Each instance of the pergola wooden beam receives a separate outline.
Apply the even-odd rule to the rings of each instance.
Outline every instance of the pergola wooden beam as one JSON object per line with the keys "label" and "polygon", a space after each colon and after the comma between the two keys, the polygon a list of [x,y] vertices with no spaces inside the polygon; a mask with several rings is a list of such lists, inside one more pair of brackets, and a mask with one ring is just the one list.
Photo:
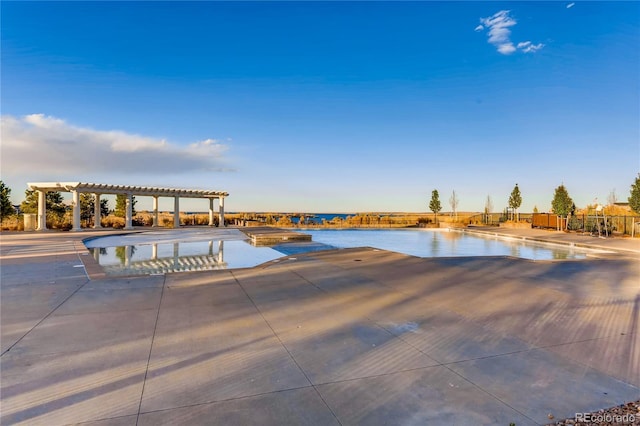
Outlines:
{"label": "pergola wooden beam", "polygon": [[126,194],[125,229],[132,229],[132,196],[154,196],[153,206],[154,210],[154,221],[153,226],[158,226],[158,197],[174,197],[174,225],[179,227],[179,198],[200,198],[209,199],[209,226],[213,226],[214,210],[214,200],[219,199],[219,219],[221,226],[224,226],[224,198],[228,196],[228,192],[190,189],[103,184],[79,182],[35,182],[27,184],[30,190],[38,191],[38,225],[37,230],[46,230],[46,193],[57,191],[72,193],[73,201],[73,224],[72,231],[80,231],[80,212],[79,193],[95,193],[96,200],[94,213],[95,217],[95,228],[100,228],[100,196],[104,194]]}

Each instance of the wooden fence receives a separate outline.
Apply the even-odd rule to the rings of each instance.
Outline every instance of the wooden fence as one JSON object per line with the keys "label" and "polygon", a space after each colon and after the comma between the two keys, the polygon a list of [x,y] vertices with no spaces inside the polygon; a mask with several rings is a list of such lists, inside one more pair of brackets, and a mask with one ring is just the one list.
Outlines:
{"label": "wooden fence", "polygon": [[555,214],[549,213],[533,213],[532,218],[532,227],[539,228],[565,229],[567,222],[566,218],[562,218]]}

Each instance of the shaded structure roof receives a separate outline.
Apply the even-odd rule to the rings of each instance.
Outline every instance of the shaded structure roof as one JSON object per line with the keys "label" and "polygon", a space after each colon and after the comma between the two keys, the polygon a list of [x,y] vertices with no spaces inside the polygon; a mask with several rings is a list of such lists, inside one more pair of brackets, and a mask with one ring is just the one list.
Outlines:
{"label": "shaded structure roof", "polygon": [[103,184],[79,182],[34,182],[27,184],[30,190],[49,191],[75,191],[85,193],[125,194],[170,197],[199,198],[214,198],[225,197],[229,195],[227,192],[221,191],[156,187],[121,185]]}

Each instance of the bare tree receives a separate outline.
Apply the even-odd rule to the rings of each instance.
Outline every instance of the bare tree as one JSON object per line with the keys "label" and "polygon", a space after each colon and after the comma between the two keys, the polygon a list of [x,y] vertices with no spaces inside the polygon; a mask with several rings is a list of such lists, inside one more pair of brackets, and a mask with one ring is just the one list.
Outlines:
{"label": "bare tree", "polygon": [[485,222],[488,222],[490,213],[492,213],[493,207],[492,199],[491,199],[490,195],[487,195],[487,198],[485,202],[484,212],[485,214]]}
{"label": "bare tree", "polygon": [[452,212],[454,217],[457,218],[457,208],[459,204],[459,200],[455,191],[454,189],[450,198],[449,202],[452,208]]}
{"label": "bare tree", "polygon": [[608,196],[607,201],[608,201],[608,205],[614,205],[617,201],[617,196],[615,191],[615,187],[614,189],[612,189]]}

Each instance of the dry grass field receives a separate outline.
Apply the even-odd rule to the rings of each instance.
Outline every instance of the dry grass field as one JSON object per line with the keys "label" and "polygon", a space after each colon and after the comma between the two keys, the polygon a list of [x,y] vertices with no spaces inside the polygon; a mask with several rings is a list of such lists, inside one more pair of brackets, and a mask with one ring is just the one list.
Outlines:
{"label": "dry grass field", "polygon": [[[437,218],[431,213],[355,213],[344,218],[338,217],[328,220],[319,220],[310,215],[306,217],[304,224],[300,225],[298,219],[302,214],[280,213],[255,213],[225,213],[225,221],[227,225],[298,227],[327,228],[376,228],[430,226],[437,227],[439,223],[448,226],[464,226],[470,223],[470,218],[479,213],[467,212],[459,213],[455,216],[449,213],[438,214]],[[61,216],[51,214],[47,215],[47,229],[70,230],[72,226],[72,218],[70,210],[65,215]],[[194,214],[180,213],[180,224],[184,226],[205,226],[209,224],[209,215],[205,213],[198,213]],[[24,231],[24,215],[17,215],[3,219],[0,230],[9,231]],[[134,226],[151,226],[153,222],[153,213],[148,211],[142,211],[136,213],[132,220]],[[125,226],[125,219],[111,214],[102,218],[101,223],[102,227],[119,229]],[[158,226],[169,228],[174,227],[174,220],[172,212],[160,212]],[[86,228],[93,227],[93,220],[82,220],[81,226]],[[219,226],[219,218],[217,212],[214,217],[214,225]]]}

